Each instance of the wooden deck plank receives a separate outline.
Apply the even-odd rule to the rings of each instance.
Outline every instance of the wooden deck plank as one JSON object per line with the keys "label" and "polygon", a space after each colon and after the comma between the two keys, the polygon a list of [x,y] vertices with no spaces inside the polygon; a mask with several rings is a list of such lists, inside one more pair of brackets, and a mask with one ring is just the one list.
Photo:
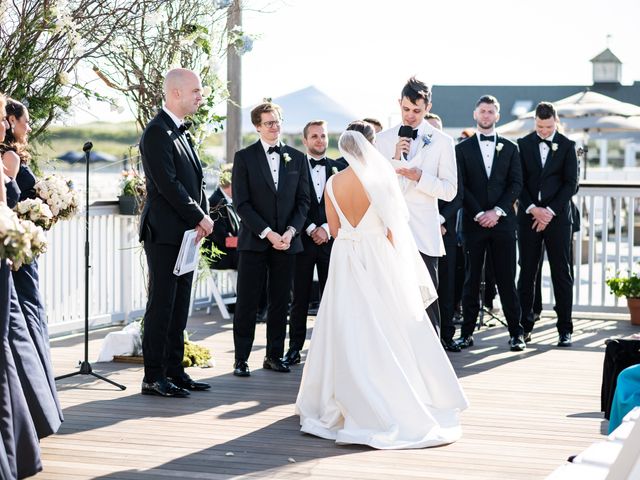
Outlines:
{"label": "wooden deck plank", "polygon": [[[124,392],[89,376],[76,376],[57,383],[66,419],[59,433],[42,441],[44,471],[34,478],[51,480],[100,478],[124,480],[143,479],[227,479],[231,478],[326,479],[344,478],[363,479],[522,479],[543,478],[570,456],[603,437],[607,425],[599,411],[601,374],[605,339],[639,331],[626,321],[577,318],[573,349],[560,349],[554,346],[557,336],[553,322],[548,318],[537,327],[530,348],[520,354],[507,351],[508,336],[504,327],[486,328],[476,334],[476,348],[449,356],[472,405],[462,416],[463,438],[452,445],[428,449],[380,452],[363,446],[343,446],[301,433],[293,408],[303,367],[297,366],[290,375],[261,370],[266,327],[258,325],[255,348],[249,363],[253,371],[251,378],[239,379],[231,375],[233,356],[231,324],[218,316],[197,314],[189,321],[193,339],[211,348],[218,365],[211,369],[189,369],[192,377],[212,383],[212,391],[194,393],[188,399],[165,399],[140,395],[141,365],[117,363],[93,364],[95,371],[127,386]],[[82,353],[82,335],[52,340],[52,357],[57,375],[73,371]],[[108,330],[91,332],[90,351],[94,359]]]}

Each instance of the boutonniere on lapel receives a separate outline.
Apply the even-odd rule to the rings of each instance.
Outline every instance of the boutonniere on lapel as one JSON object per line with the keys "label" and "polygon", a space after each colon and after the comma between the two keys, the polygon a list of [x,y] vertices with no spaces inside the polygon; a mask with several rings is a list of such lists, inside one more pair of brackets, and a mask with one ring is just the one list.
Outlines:
{"label": "boutonniere on lapel", "polygon": [[502,150],[504,146],[505,145],[501,142],[498,142],[496,145],[495,149],[496,149],[497,156],[499,156],[499,154]]}
{"label": "boutonniere on lapel", "polygon": [[552,156],[553,156],[558,149],[558,144],[554,142],[554,143],[551,144]]}
{"label": "boutonniere on lapel", "polygon": [[432,138],[433,134],[431,133],[429,134],[423,134],[421,137],[422,143],[422,148],[423,148],[427,146],[432,142]]}
{"label": "boutonniere on lapel", "polygon": [[337,167],[333,166],[331,169],[332,176],[334,174],[336,174],[338,173],[338,171]]}
{"label": "boutonniere on lapel", "polygon": [[288,152],[284,152],[283,155],[283,160],[285,164],[286,167],[291,160],[291,158]]}

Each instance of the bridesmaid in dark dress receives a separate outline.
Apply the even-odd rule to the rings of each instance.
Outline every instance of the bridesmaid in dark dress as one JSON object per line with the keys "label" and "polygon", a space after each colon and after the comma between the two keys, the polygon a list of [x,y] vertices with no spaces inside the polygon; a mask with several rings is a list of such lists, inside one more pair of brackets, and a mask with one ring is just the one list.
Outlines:
{"label": "bridesmaid in dark dress", "polygon": [[[48,330],[45,309],[39,289],[39,277],[37,260],[29,264],[25,264],[17,271],[12,272],[15,291],[11,304],[12,328],[12,335],[21,351],[20,360],[16,358],[17,365],[39,438],[43,438],[56,432],[63,420],[62,410],[58,399],[50,356]],[[27,138],[30,131],[28,111],[23,104],[9,98],[5,110],[9,125],[4,142],[0,148],[3,163],[8,176],[14,177],[21,191],[20,200],[27,198],[35,198],[35,176],[27,164],[30,157],[27,151]],[[27,349],[30,353],[35,350],[35,355],[25,355]],[[44,381],[40,383],[35,380],[44,377]]]}
{"label": "bridesmaid in dark dress", "polygon": [[[4,480],[23,478],[34,475],[42,469],[38,439],[17,371],[9,338],[10,320],[10,299],[13,288],[10,270],[6,260],[0,258],[0,450],[0,477]],[[6,202],[10,208],[17,203],[20,193],[14,179],[5,184],[5,177],[0,167],[0,202]],[[4,110],[5,104],[5,96],[0,95],[0,142],[5,138],[6,122]]]}

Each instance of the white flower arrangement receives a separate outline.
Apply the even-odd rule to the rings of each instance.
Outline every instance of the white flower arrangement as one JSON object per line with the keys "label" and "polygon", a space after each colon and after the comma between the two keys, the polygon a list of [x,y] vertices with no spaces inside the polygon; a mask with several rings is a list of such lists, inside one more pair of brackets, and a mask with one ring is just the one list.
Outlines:
{"label": "white flower arrangement", "polygon": [[554,143],[551,144],[551,150],[554,152],[556,152],[558,148],[558,144],[554,142]]}
{"label": "white flower arrangement", "polygon": [[502,142],[498,142],[495,148],[498,155],[502,150],[504,148],[504,144]]}
{"label": "white flower arrangement", "polygon": [[14,209],[20,219],[28,220],[45,230],[49,230],[55,222],[54,216],[49,206],[39,198],[35,199],[26,199],[18,203]]}
{"label": "white flower arrangement", "polygon": [[286,166],[291,160],[291,158],[288,152],[284,152],[283,156],[283,160]]}
{"label": "white flower arrangement", "polygon": [[332,174],[337,174],[339,172],[337,168],[337,167],[334,166],[331,168]]}
{"label": "white flower arrangement", "polygon": [[5,205],[0,205],[0,258],[9,260],[12,264],[12,269],[16,270],[24,263],[30,263],[38,256],[46,251],[47,245],[47,241],[42,228],[27,220],[20,220],[15,212]]}
{"label": "white flower arrangement", "polygon": [[79,202],[78,193],[73,189],[72,182],[52,173],[36,183],[35,188],[37,194],[49,207],[54,217],[55,221],[72,217],[77,211]]}

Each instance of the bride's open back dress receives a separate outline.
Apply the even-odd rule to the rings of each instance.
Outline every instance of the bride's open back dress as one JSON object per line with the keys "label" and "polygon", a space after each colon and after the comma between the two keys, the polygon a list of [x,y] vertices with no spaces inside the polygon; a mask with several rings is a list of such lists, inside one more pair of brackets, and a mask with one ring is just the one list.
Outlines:
{"label": "bride's open back dress", "polygon": [[[340,220],[340,227],[332,249],[328,278],[314,327],[296,405],[303,432],[345,444],[362,444],[381,449],[430,447],[454,442],[461,437],[459,413],[469,405],[454,371],[424,310],[424,305],[415,306],[407,297],[408,292],[415,292],[418,286],[410,283],[416,276],[408,275],[409,266],[399,256],[397,250],[386,237],[386,226],[373,201],[357,225],[351,225],[341,210],[333,192],[333,177],[329,178],[326,189]],[[416,249],[415,261],[421,261]],[[367,181],[362,181],[367,193]]]}

